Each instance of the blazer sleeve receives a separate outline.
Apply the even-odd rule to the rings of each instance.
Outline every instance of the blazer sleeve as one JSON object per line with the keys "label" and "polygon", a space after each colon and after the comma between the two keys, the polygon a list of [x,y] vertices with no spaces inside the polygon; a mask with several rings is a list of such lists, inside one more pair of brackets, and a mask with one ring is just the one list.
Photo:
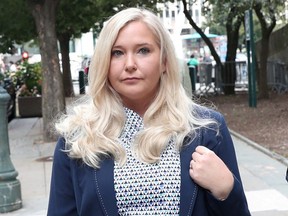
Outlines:
{"label": "blazer sleeve", "polygon": [[64,151],[65,147],[65,140],[62,138],[60,138],[57,143],[54,154],[53,161],[52,176],[51,178],[50,193],[47,216],[61,216],[65,215],[74,216],[78,215],[76,205],[76,200],[73,188],[73,184],[70,167],[70,159]]}
{"label": "blazer sleeve", "polygon": [[215,198],[210,192],[206,191],[206,196],[209,209],[211,215],[228,216],[234,215],[241,216],[247,216],[251,215],[249,211],[247,202],[242,183],[239,171],[238,166],[236,155],[233,142],[223,116],[219,113],[211,110],[211,117],[216,119],[219,124],[219,135],[215,130],[211,129],[206,129],[203,135],[203,145],[205,145],[216,153],[223,161],[226,165],[231,171],[234,177],[234,184],[233,188],[228,197],[225,201],[220,201]]}

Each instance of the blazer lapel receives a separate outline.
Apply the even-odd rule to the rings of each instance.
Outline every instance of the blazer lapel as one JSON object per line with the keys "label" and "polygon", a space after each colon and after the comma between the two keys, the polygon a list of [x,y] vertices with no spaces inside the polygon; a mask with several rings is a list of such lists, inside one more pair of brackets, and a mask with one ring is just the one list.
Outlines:
{"label": "blazer lapel", "polygon": [[114,161],[111,159],[105,159],[101,164],[101,168],[94,171],[95,175],[95,181],[97,193],[98,198],[103,211],[104,215],[110,216],[118,215],[118,211],[116,201],[116,197],[114,187]]}
{"label": "blazer lapel", "polygon": [[198,136],[191,142],[188,137],[184,142],[184,147],[181,152],[180,154],[181,162],[181,181],[180,202],[180,215],[192,215],[192,213],[196,199],[198,191],[198,186],[194,182],[190,176],[189,173],[190,162],[192,158],[192,154],[195,150],[195,149],[200,143],[200,136]]}

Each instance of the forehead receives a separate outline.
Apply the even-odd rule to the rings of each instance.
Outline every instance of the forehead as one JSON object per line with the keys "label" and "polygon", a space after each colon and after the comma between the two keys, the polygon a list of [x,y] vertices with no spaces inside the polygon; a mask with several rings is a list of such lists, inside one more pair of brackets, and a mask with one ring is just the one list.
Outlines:
{"label": "forehead", "polygon": [[147,36],[153,36],[154,38],[154,33],[152,31],[146,23],[142,21],[132,21],[128,23],[119,31],[118,36],[118,37],[125,34],[137,35],[142,34],[140,35]]}
{"label": "forehead", "polygon": [[120,40],[131,40],[132,43],[132,39],[139,39],[139,40],[143,39],[148,39],[156,41],[157,40],[154,33],[145,22],[141,21],[132,21],[128,23],[118,32],[118,35],[116,39],[116,42]]}

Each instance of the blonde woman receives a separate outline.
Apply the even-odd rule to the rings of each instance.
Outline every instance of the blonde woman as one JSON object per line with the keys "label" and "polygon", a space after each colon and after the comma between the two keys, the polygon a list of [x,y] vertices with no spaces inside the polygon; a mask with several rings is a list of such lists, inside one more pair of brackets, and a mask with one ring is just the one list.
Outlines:
{"label": "blonde woman", "polygon": [[89,95],[71,108],[56,124],[57,131],[61,136],[55,149],[48,216],[67,215],[99,216],[104,215],[189,215],[201,216],[212,215],[227,216],[236,215],[243,216],[250,215],[239,174],[233,143],[221,114],[196,104],[186,94],[181,84],[175,51],[169,35],[155,14],[145,9],[128,8],[118,13],[108,20],[100,34],[94,56],[92,57],[89,72]]}

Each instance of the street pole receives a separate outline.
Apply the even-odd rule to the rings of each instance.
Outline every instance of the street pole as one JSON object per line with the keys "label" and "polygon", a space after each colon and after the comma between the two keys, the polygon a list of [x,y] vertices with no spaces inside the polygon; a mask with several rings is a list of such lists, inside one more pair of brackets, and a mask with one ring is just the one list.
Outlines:
{"label": "street pole", "polygon": [[85,76],[84,78],[85,75],[83,70],[80,70],[79,73],[79,88],[80,94],[85,94]]}
{"label": "street pole", "polygon": [[256,84],[255,65],[256,63],[254,43],[254,38],[253,36],[254,32],[253,27],[252,10],[249,10],[245,11],[245,23],[246,43],[247,52],[248,66],[248,81],[249,101],[249,106],[251,107],[255,107],[257,106],[256,89]]}
{"label": "street pole", "polygon": [[7,106],[10,98],[10,96],[4,88],[0,86],[0,138],[1,136],[0,143],[0,213],[5,213],[16,210],[22,207],[21,190],[20,182],[15,178],[18,176],[18,172],[15,170],[10,158],[10,152],[8,134]]}

